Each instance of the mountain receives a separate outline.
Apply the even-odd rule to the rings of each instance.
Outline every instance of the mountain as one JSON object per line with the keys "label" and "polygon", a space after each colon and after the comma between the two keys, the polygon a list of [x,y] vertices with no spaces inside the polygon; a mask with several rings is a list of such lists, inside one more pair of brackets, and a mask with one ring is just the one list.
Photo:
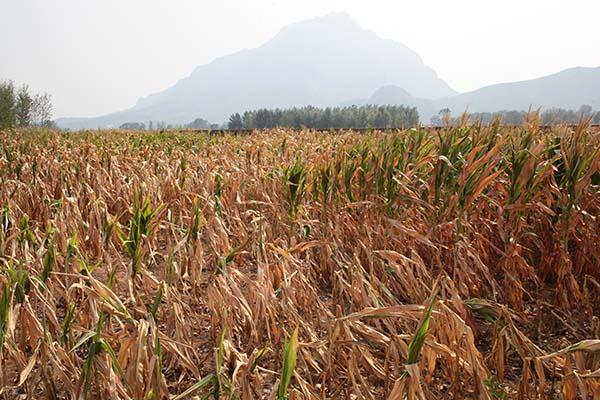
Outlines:
{"label": "mountain", "polygon": [[406,104],[419,102],[420,99],[414,97],[408,92],[404,89],[397,86],[391,85],[387,85],[380,88],[371,96],[370,100],[376,103],[381,104],[387,104],[385,103],[392,99],[398,104]]}
{"label": "mountain", "polygon": [[576,67],[543,77],[524,81],[498,84],[484,87],[474,91],[434,101],[436,108],[449,107],[452,111],[461,112],[467,110],[471,112],[506,110],[510,109],[527,110],[530,106],[534,109],[540,108],[545,109],[555,107],[569,109],[577,109],[583,104],[589,104],[595,109],[600,109],[600,67],[590,68]]}
{"label": "mountain", "polygon": [[427,122],[431,116],[443,108],[449,108],[455,116],[465,111],[472,112],[490,112],[504,110],[521,110],[536,109],[561,108],[577,110],[582,104],[588,104],[596,110],[600,110],[600,67],[590,68],[576,67],[543,77],[524,81],[498,84],[484,87],[474,91],[434,100],[413,97],[405,90],[400,87],[390,86],[384,86],[373,93],[371,97],[362,100],[346,101],[341,105],[358,104],[403,104],[417,107],[421,117],[421,121]]}
{"label": "mountain", "polygon": [[392,85],[387,85],[378,89],[368,98],[351,100],[343,102],[337,105],[342,107],[347,106],[357,105],[357,106],[369,104],[374,105],[405,105],[417,108],[421,116],[424,115],[432,115],[436,112],[435,109],[434,101],[429,99],[414,97],[407,91],[400,87]]}
{"label": "mountain", "polygon": [[361,105],[372,104],[412,104],[420,100],[414,97],[404,89],[400,87],[392,85],[387,85],[377,89],[368,99],[356,99],[343,102],[338,105],[342,106]]}
{"label": "mountain", "polygon": [[215,60],[209,64],[197,67],[190,75],[164,91],[142,98],[130,109],[95,118],[72,118],[56,120],[60,127],[73,129],[118,126],[124,122],[158,120],[174,124],[186,123],[200,116],[212,122],[225,122],[231,113],[252,109],[311,105],[321,107],[335,105],[347,99],[364,98],[378,87],[393,85],[403,88],[414,96],[435,99],[457,94],[430,68],[425,66],[419,55],[402,44],[381,38],[371,31],[361,28],[347,13],[333,13],[322,17],[289,25],[269,41],[258,48],[241,51]]}

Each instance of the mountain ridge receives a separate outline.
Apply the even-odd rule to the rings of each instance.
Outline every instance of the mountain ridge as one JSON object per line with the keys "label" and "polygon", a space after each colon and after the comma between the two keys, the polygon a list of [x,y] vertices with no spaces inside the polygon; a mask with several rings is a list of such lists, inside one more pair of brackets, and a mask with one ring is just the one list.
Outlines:
{"label": "mountain ridge", "polygon": [[422,121],[428,121],[429,117],[436,114],[441,108],[448,108],[456,115],[465,112],[492,112],[504,110],[517,110],[558,108],[577,109],[584,104],[591,105],[595,110],[600,110],[600,67],[579,67],[570,68],[548,75],[537,78],[519,81],[493,84],[471,91],[435,100],[425,99],[411,96],[407,91],[402,88],[391,85],[377,89],[369,98],[346,101],[339,104],[345,106],[367,104],[381,105],[386,104],[403,104],[418,108]]}
{"label": "mountain ridge", "polygon": [[403,44],[379,37],[373,32],[359,26],[347,13],[333,13],[322,17],[290,24],[282,29],[271,39],[259,47],[243,50],[217,58],[210,63],[196,67],[191,74],[165,90],[140,98],[132,108],[94,118],[58,120],[59,125],[68,128],[89,128],[115,126],[131,121],[163,120],[169,123],[184,123],[200,117],[217,122],[225,121],[231,113],[248,109],[302,106],[309,104],[320,107],[333,105],[350,98],[366,97],[377,87],[390,84],[400,85],[416,96],[436,99],[457,93],[431,69],[426,66],[418,54]]}
{"label": "mountain ridge", "polygon": [[453,113],[474,112],[557,107],[574,109],[586,103],[600,110],[600,67],[574,67],[549,75],[528,80],[490,85],[466,93],[457,93],[430,68],[423,61],[419,54],[401,43],[381,38],[372,31],[363,28],[346,13],[332,13],[314,19],[292,23],[284,27],[268,41],[256,48],[244,49],[215,59],[209,63],[195,67],[190,74],[166,89],[140,98],[133,107],[98,117],[57,119],[57,124],[63,128],[75,129],[117,127],[126,122],[164,121],[169,124],[182,125],[200,117],[213,122],[225,122],[232,113],[261,108],[286,108],[308,106],[324,107],[368,104],[401,104],[418,107],[422,122],[426,122],[442,108],[450,108]]}

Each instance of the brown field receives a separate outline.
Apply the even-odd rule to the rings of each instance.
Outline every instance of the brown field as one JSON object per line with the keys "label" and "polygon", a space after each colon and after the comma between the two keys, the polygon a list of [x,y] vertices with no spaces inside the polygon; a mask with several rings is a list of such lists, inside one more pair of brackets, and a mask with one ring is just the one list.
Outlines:
{"label": "brown field", "polygon": [[416,129],[392,132],[345,133],[275,130],[240,136],[191,133],[7,131],[0,133],[0,373],[2,398],[145,399],[201,398],[216,399],[552,399],[600,399],[600,133],[584,125],[540,129],[533,120],[523,128],[463,126],[438,130]]}

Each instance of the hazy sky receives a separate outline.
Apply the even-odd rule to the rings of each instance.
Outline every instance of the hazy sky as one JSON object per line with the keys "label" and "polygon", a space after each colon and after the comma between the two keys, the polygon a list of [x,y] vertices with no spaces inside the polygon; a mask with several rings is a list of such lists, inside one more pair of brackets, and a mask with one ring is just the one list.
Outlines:
{"label": "hazy sky", "polygon": [[48,91],[53,97],[56,117],[73,116],[95,116],[132,106],[138,98],[166,88],[190,73],[195,66],[207,63],[219,56],[261,45],[287,24],[337,11],[346,11],[362,26],[372,30],[381,36],[401,42],[420,54],[426,64],[430,66],[457,91],[469,91],[488,84],[533,78],[574,66],[600,66],[600,32],[598,26],[600,0],[517,0],[493,1],[471,0],[438,1],[290,0],[219,0],[215,1],[195,0],[0,0],[0,80],[11,79],[18,83],[28,83],[34,91]]}

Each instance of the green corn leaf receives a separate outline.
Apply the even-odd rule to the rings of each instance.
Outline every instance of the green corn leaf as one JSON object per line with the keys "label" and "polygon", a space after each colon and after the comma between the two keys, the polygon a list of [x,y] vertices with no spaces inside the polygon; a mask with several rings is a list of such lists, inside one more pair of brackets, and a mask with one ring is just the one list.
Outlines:
{"label": "green corn leaf", "polygon": [[91,339],[96,336],[96,332],[94,331],[90,331],[83,335],[74,347],[72,348],[71,349],[72,352],[76,350],[80,347],[84,345],[86,343]]}
{"label": "green corn leaf", "polygon": [[425,312],[417,330],[409,345],[408,352],[408,357],[407,364],[413,364],[417,363],[428,331],[431,317],[436,300],[438,290],[436,289]]}
{"label": "green corn leaf", "polygon": [[279,387],[278,390],[278,400],[288,400],[288,389],[296,364],[298,344],[298,327],[293,332],[290,338],[286,341],[284,349],[283,363]]}
{"label": "green corn leaf", "polygon": [[215,374],[209,374],[203,378],[183,392],[172,399],[173,400],[180,400],[188,397],[193,393],[209,385],[214,385],[216,378]]}
{"label": "green corn leaf", "polygon": [[2,294],[0,298],[0,350],[1,352],[4,342],[6,325],[8,321],[8,317],[10,305],[10,289],[7,285],[3,289]]}
{"label": "green corn leaf", "polygon": [[255,357],[253,362],[248,370],[252,373],[258,365],[262,358],[263,358],[272,350],[266,346],[258,351]]}
{"label": "green corn leaf", "polygon": [[122,371],[118,362],[117,356],[115,352],[108,342],[104,339],[101,339],[97,342],[99,343],[101,348],[110,356],[111,361],[111,365],[114,372],[118,374],[122,374]]}
{"label": "green corn leaf", "polygon": [[75,305],[73,304],[69,304],[63,323],[61,325],[62,334],[61,337],[61,343],[66,344],[68,337],[70,332],[71,326],[74,316]]}
{"label": "green corn leaf", "polygon": [[155,296],[152,304],[149,309],[149,311],[155,321],[156,319],[156,315],[161,302],[164,295],[164,285],[161,283],[157,292]]}

